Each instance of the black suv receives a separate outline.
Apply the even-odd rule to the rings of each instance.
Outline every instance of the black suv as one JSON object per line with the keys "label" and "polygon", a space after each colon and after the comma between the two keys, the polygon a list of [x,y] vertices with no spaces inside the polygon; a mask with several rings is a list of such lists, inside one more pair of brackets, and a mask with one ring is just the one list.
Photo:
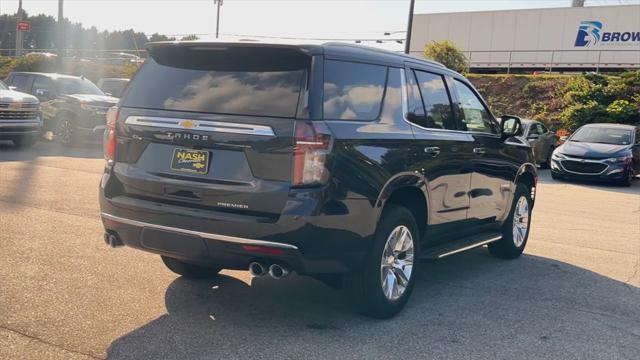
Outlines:
{"label": "black suv", "polygon": [[109,108],[117,103],[118,99],[105,94],[87,78],[50,73],[14,72],[7,77],[6,83],[17,90],[31,94],[37,97],[41,103],[41,109],[44,117],[43,121],[44,131],[52,131],[54,140],[67,145],[71,145],[88,141],[101,141],[106,125],[106,113]]}
{"label": "black suv", "polygon": [[437,259],[486,244],[493,255],[503,258],[518,258],[526,245],[537,179],[531,147],[518,136],[522,129],[519,118],[505,116],[499,124],[477,92],[465,78],[439,64],[385,51],[342,44],[295,46],[257,44],[185,43],[153,43],[148,46],[150,58],[134,77],[119,104],[110,111],[104,145],[107,163],[100,187],[100,202],[106,242],[113,246],[126,245],[161,255],[167,267],[178,274],[195,277],[212,275],[223,269],[249,269],[254,276],[282,277],[291,271],[348,287],[362,312],[377,317],[391,317],[404,306],[413,288],[420,259]]}

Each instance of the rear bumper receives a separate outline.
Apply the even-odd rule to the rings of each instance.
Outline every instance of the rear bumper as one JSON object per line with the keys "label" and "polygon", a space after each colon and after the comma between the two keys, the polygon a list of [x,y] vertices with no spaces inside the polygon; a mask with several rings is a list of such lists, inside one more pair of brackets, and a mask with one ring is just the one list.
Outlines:
{"label": "rear bumper", "polygon": [[370,246],[374,228],[372,218],[373,210],[370,203],[362,200],[344,201],[345,209],[351,210],[339,215],[330,215],[323,213],[317,198],[308,193],[291,194],[283,213],[278,219],[269,220],[245,215],[191,208],[139,199],[121,195],[110,198],[105,197],[105,187],[109,186],[110,174],[106,173],[101,184],[100,203],[105,232],[117,235],[124,245],[145,251],[202,264],[209,264],[230,269],[247,269],[250,262],[255,261],[285,264],[300,274],[311,275],[349,272],[359,267]]}

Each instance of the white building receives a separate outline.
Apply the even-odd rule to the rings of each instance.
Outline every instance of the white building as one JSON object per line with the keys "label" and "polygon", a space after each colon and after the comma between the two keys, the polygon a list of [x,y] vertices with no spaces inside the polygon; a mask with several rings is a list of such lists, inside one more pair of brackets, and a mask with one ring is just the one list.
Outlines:
{"label": "white building", "polygon": [[421,56],[425,45],[432,41],[451,40],[470,58],[470,67],[477,70],[520,69],[601,69],[640,68],[640,5],[620,5],[613,6],[579,7],[519,10],[426,14],[416,14],[414,18],[410,51],[413,56]]}

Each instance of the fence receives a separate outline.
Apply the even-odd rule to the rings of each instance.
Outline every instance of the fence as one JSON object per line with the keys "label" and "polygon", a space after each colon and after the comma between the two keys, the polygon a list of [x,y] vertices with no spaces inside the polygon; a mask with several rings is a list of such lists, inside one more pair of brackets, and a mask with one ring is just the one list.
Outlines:
{"label": "fence", "polygon": [[[597,72],[603,69],[640,69],[640,48],[633,50],[489,50],[463,51],[469,60],[469,70],[478,69],[505,69],[508,74],[513,69],[542,69],[550,71],[557,69],[593,69]],[[413,55],[423,56],[421,52],[413,52]]]}

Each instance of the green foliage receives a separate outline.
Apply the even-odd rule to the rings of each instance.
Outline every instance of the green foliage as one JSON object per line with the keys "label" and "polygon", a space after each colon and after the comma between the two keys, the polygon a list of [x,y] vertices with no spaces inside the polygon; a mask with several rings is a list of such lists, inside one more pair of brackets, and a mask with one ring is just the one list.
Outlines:
{"label": "green foliage", "polygon": [[137,64],[126,63],[122,65],[112,65],[96,62],[85,61],[69,59],[65,59],[61,65],[57,63],[57,59],[43,56],[23,56],[18,58],[6,57],[0,56],[0,79],[6,78],[9,73],[15,71],[44,72],[56,72],[66,74],[79,76],[81,75],[95,82],[100,78],[105,77],[131,78],[138,68]]}
{"label": "green foliage", "polygon": [[192,41],[197,40],[200,38],[196,35],[191,34],[193,35],[188,35],[181,38],[181,41]]}
{"label": "green foliage", "polygon": [[606,106],[605,106],[593,100],[591,100],[585,103],[577,103],[567,107],[562,113],[561,116],[563,128],[573,130],[587,123],[602,122],[606,122],[607,116]]}
{"label": "green foliage", "polygon": [[443,64],[450,69],[458,72],[462,72],[466,70],[468,62],[466,56],[450,41],[447,40],[439,42],[433,42],[425,46],[424,53],[425,58],[437,61]]}
{"label": "green foliage", "polygon": [[[143,49],[146,42],[176,40],[157,33],[148,38],[143,32],[137,32],[132,29],[117,31],[100,31],[95,27],[85,27],[80,23],[73,23],[64,18],[63,25],[65,35],[62,44],[63,49],[106,50]],[[23,19],[31,23],[33,31],[24,33],[23,47],[27,53],[33,49],[41,51],[52,51],[57,48],[58,34],[58,25],[56,20],[53,16],[45,15],[29,16],[25,11]],[[0,48],[9,50],[0,51],[0,55],[13,55],[16,39],[16,17],[11,14],[0,15],[0,29],[4,29],[0,34]],[[75,51],[68,51],[67,55],[77,55],[85,57],[94,57],[98,53],[94,51],[86,51],[82,53]]]}
{"label": "green foliage", "polygon": [[640,124],[640,98],[638,94],[640,90],[640,71],[624,73],[620,76],[607,76],[596,74],[589,74],[572,79],[564,88],[565,93],[564,98],[566,107],[560,116],[563,126],[574,131],[578,127],[588,123],[601,122],[611,122],[633,124]]}

